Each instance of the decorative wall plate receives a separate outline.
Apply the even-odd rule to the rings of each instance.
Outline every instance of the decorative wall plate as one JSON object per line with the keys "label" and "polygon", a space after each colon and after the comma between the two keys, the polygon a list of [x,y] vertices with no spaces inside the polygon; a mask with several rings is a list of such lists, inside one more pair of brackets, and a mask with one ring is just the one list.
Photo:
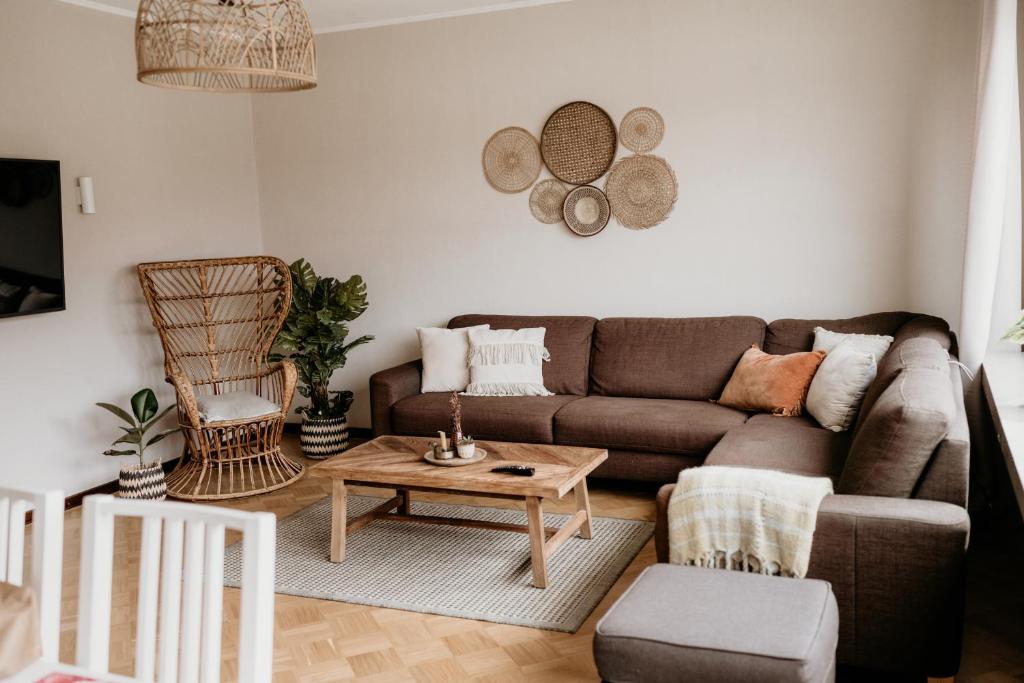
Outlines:
{"label": "decorative wall plate", "polygon": [[577,101],[562,106],[551,115],[545,124],[541,138],[541,151],[544,162],[555,177],[565,182],[577,185],[584,185],[601,177],[609,168],[614,160],[617,146],[617,136],[614,123],[608,114],[601,108],[589,102]]}
{"label": "decorative wall plate", "polygon": [[485,144],[482,157],[483,168],[486,179],[493,188],[503,193],[518,193],[531,187],[538,177],[541,169],[541,158],[537,141],[530,132],[520,127],[509,127],[498,131]]}
{"label": "decorative wall plate", "polygon": [[570,230],[581,236],[592,236],[602,231],[606,226],[610,217],[610,209],[608,199],[602,191],[595,187],[588,185],[584,185],[573,189],[566,197],[563,207],[563,217]]}
{"label": "decorative wall plate", "polygon": [[660,114],[653,109],[646,107],[640,107],[632,110],[624,116],[619,128],[619,137],[624,147],[638,154],[650,152],[662,141],[664,133],[664,121]]}
{"label": "decorative wall plate", "polygon": [[668,216],[674,206],[677,196],[677,182],[673,170],[663,158],[651,155],[637,155],[624,158],[615,164],[609,174],[605,188],[612,212],[618,221],[625,227],[642,229],[651,227],[660,223]]}
{"label": "decorative wall plate", "polygon": [[563,220],[562,212],[565,199],[570,189],[558,179],[548,179],[540,182],[535,185],[530,195],[530,209],[534,217],[539,221],[546,224],[554,224]]}

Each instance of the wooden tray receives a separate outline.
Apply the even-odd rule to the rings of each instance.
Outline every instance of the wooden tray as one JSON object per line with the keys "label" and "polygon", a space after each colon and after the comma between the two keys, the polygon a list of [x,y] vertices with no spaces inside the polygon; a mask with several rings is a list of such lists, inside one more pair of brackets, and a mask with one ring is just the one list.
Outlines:
{"label": "wooden tray", "polygon": [[438,460],[433,457],[433,452],[429,451],[424,454],[423,459],[434,465],[445,467],[458,467],[473,464],[481,461],[487,457],[487,450],[477,447],[475,451],[475,455],[469,459],[460,458],[457,455],[450,459],[446,460]]}

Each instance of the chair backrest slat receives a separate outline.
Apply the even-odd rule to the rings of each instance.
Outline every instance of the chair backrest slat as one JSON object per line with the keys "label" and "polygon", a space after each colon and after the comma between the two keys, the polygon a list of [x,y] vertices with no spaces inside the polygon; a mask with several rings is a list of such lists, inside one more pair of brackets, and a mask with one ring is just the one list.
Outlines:
{"label": "chair backrest slat", "polygon": [[28,510],[32,510],[31,565],[29,584],[35,593],[39,608],[42,655],[46,660],[57,661],[59,652],[63,535],[64,496],[62,491],[31,491],[0,487],[0,579],[21,586],[25,583],[24,550]]}
{"label": "chair backrest slat", "polygon": [[[225,529],[243,532],[242,623],[238,651],[239,680],[254,683],[270,683],[272,674],[275,517],[268,513],[251,513],[191,504],[118,500],[105,495],[85,498],[83,548],[112,531],[115,516],[142,517],[142,545],[135,678],[166,683],[216,683],[220,680]],[[102,618],[90,614],[101,607],[93,599],[79,617],[81,624],[102,624]],[[106,568],[91,572],[83,565],[83,582],[87,575],[93,587]],[[102,631],[103,650],[109,647],[109,591],[105,596],[107,603],[107,628]],[[100,553],[92,553],[88,558],[91,563],[101,562]],[[107,672],[105,659],[102,667],[89,667],[98,673]],[[98,548],[109,557],[113,554],[99,543]]]}
{"label": "chair backrest slat", "polygon": [[137,617],[135,673],[137,677],[145,681],[155,680],[156,668],[158,597],[159,593],[161,536],[162,522],[159,517],[142,519]]}

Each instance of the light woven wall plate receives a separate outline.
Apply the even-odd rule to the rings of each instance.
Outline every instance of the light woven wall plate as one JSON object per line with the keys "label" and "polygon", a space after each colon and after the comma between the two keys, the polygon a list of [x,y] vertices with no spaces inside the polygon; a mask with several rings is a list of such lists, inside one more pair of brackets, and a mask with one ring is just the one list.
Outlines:
{"label": "light woven wall plate", "polygon": [[620,125],[619,132],[619,137],[624,147],[638,154],[650,152],[662,141],[664,133],[664,121],[660,114],[653,109],[646,107],[640,107],[632,110],[625,115]]}
{"label": "light woven wall plate", "polygon": [[622,159],[614,165],[609,174],[605,188],[613,215],[624,227],[641,229],[652,227],[660,223],[668,216],[675,204],[678,189],[675,175],[670,165],[663,158],[651,155],[636,155]]}
{"label": "light woven wall plate", "polygon": [[542,223],[549,224],[557,223],[563,220],[562,210],[569,189],[565,184],[556,179],[547,179],[535,184],[530,196],[530,209],[534,217]]}
{"label": "light woven wall plate", "polygon": [[563,205],[563,218],[571,231],[582,236],[592,236],[602,231],[606,226],[611,215],[608,199],[602,191],[595,187],[587,185],[575,188],[569,192]]}
{"label": "light woven wall plate", "polygon": [[589,102],[577,101],[562,106],[551,115],[545,124],[541,138],[541,152],[545,163],[553,175],[562,181],[577,185],[583,185],[594,181],[606,173],[614,160],[617,147],[617,136],[614,122],[604,110]]}
{"label": "light woven wall plate", "polygon": [[542,163],[537,141],[530,132],[520,127],[510,127],[497,131],[485,144],[482,159],[484,175],[490,185],[496,190],[506,193],[517,193],[530,188],[539,176]]}

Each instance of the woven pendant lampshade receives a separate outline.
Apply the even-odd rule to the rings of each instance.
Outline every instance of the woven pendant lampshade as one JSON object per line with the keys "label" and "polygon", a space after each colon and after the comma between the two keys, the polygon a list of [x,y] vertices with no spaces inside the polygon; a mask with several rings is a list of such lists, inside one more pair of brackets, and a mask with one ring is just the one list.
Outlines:
{"label": "woven pendant lampshade", "polygon": [[301,0],[140,0],[136,25],[136,48],[139,82],[168,88],[220,92],[271,92],[305,90],[316,86],[316,61],[314,37],[308,15]]}

